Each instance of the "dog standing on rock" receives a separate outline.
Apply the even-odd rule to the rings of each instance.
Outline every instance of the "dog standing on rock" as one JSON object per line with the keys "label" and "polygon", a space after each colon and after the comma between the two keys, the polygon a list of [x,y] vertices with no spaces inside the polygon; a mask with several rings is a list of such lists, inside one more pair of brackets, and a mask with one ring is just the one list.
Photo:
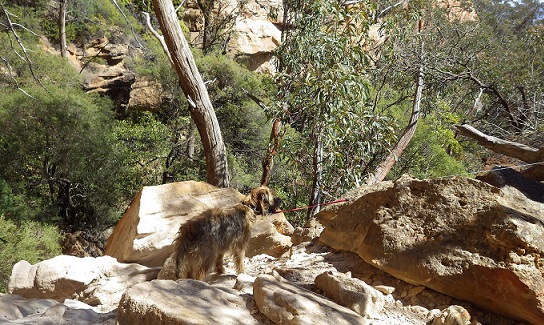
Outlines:
{"label": "dog standing on rock", "polygon": [[174,247],[176,274],[176,278],[187,278],[202,280],[214,269],[218,275],[224,273],[223,260],[225,254],[232,253],[237,273],[243,273],[245,252],[251,235],[250,229],[256,219],[256,215],[265,215],[276,212],[280,201],[272,190],[264,186],[253,188],[240,203],[232,207],[224,208],[215,208],[209,209],[182,225],[178,232]]}

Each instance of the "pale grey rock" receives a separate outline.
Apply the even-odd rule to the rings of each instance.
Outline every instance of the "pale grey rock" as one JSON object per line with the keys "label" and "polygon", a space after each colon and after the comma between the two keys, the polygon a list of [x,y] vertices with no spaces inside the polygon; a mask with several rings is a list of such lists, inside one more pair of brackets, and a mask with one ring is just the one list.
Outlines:
{"label": "pale grey rock", "polygon": [[335,302],[352,310],[366,318],[372,318],[377,317],[384,309],[386,300],[384,294],[363,281],[346,275],[342,273],[329,271],[321,274],[316,277],[315,282],[316,287],[321,290],[323,294]]}
{"label": "pale grey rock", "polygon": [[337,304],[318,295],[311,291],[302,288],[270,275],[261,275],[256,278],[253,290],[255,300],[260,311],[277,324],[314,324],[318,323],[324,325],[328,324],[341,325],[367,324],[364,318],[353,311]]}
{"label": "pale grey rock", "polygon": [[119,325],[146,324],[226,324],[260,324],[247,306],[251,304],[251,299],[240,295],[236,290],[212,286],[206,283],[194,280],[182,280],[178,282],[167,280],[155,280],[134,286],[125,292],[119,304],[117,320]]}

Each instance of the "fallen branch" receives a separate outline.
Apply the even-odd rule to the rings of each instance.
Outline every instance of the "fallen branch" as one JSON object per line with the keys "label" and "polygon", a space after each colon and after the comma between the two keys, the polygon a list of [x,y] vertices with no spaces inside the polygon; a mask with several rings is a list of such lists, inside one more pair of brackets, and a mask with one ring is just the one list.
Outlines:
{"label": "fallen branch", "polygon": [[521,160],[530,163],[544,162],[544,148],[535,148],[519,143],[505,140],[485,134],[473,127],[464,123],[463,125],[454,125],[460,134],[468,137],[477,141],[477,143],[497,153],[501,154]]}

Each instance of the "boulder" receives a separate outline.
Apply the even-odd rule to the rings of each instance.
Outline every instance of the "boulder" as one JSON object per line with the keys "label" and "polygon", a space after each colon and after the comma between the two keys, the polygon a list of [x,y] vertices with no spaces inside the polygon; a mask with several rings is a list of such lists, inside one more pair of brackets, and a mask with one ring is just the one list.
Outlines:
{"label": "boulder", "polygon": [[333,248],[354,252],[367,262],[408,283],[424,286],[504,315],[535,324],[544,324],[544,259],[544,205],[528,199],[515,189],[508,187],[500,189],[477,180],[455,177],[431,180],[420,180],[404,177],[397,181],[379,184],[376,191],[370,191],[350,204],[342,207],[321,234],[319,241]]}
{"label": "boulder", "polygon": [[329,271],[321,274],[316,277],[315,282],[316,287],[320,289],[324,295],[341,305],[349,308],[365,318],[373,318],[380,314],[385,306],[385,297],[383,293],[362,281],[342,273]]}
{"label": "boulder", "polygon": [[161,104],[171,97],[173,97],[163,88],[161,83],[148,77],[136,75],[134,81],[130,86],[130,96],[127,105],[127,109],[138,110],[146,110],[154,112],[159,112],[161,108]]}
{"label": "boulder", "polygon": [[[246,257],[252,257],[261,254],[269,255],[274,257],[278,257],[285,253],[292,245],[290,234],[291,235],[293,231],[293,227],[288,223],[283,214],[276,214],[264,217],[258,216],[256,221],[251,230],[251,237],[248,248],[246,252]],[[277,230],[287,231],[284,235]],[[273,221],[278,221],[276,226]]]}
{"label": "boulder", "polygon": [[261,275],[256,278],[253,288],[254,297],[260,312],[272,320],[275,324],[330,324],[339,325],[344,324],[348,325],[361,324],[366,324],[365,319],[353,311],[328,300],[323,297],[318,295],[313,292],[297,286],[286,281],[270,275]]}
{"label": "boulder", "polygon": [[107,241],[105,254],[112,256],[123,262],[133,262],[149,266],[162,266],[172,251],[172,243],[181,224],[209,208],[233,205],[240,201],[242,195],[233,189],[222,189],[203,182],[188,181],[155,186],[144,187],[135,197]]}
{"label": "boulder", "polygon": [[471,325],[471,316],[469,313],[463,306],[453,305],[448,307],[441,311],[438,315],[433,318],[431,325]]}
{"label": "boulder", "polygon": [[305,223],[303,227],[296,227],[293,232],[291,238],[293,245],[297,245],[304,242],[309,242],[319,237],[319,236],[323,229],[323,225],[315,218],[311,218]]}
{"label": "boulder", "polygon": [[119,304],[117,319],[119,325],[128,324],[169,324],[173,325],[178,324],[260,324],[245,305],[250,305],[251,299],[241,295],[235,290],[222,287],[215,287],[203,282],[192,280],[184,280],[177,282],[170,280],[155,280],[150,282],[135,285],[125,292]]}
{"label": "boulder", "polygon": [[26,298],[40,298],[53,299],[61,302],[67,299],[77,299],[90,305],[102,305],[104,311],[115,308],[123,292],[129,287],[137,283],[148,281],[157,277],[159,268],[152,269],[138,264],[125,264],[117,262],[114,258],[107,256],[95,258],[89,257],[80,258],[73,256],[61,255],[32,265],[26,261],[19,261],[13,268],[8,287],[9,293],[16,294]]}
{"label": "boulder", "polygon": [[74,324],[83,325],[116,325],[116,316],[114,312],[104,313],[95,312],[91,307],[81,303],[72,307],[57,302],[51,299],[26,299],[17,295],[0,294],[0,324],[18,324],[49,325],[53,324],[66,325]]}
{"label": "boulder", "polygon": [[[106,254],[114,257],[123,262],[134,262],[149,266],[162,266],[173,251],[173,242],[181,225],[209,208],[229,206],[237,204],[243,196],[234,189],[222,189],[203,182],[187,181],[156,186],[144,187],[137,195],[115,228],[106,245]],[[293,228],[282,213],[264,217],[258,217],[252,232],[252,238],[247,252],[248,256],[264,253],[278,257],[290,248],[291,244],[289,236]],[[287,233],[284,235],[279,233],[277,229]]]}

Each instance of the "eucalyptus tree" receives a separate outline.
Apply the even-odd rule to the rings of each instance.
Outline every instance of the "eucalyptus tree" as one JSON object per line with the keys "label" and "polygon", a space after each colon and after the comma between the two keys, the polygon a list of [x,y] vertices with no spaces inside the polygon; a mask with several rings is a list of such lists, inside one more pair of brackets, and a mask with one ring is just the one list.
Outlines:
{"label": "eucalyptus tree", "polygon": [[478,20],[458,23],[454,26],[451,22],[443,21],[439,27],[442,38],[446,38],[456,47],[451,47],[449,52],[442,52],[436,58],[442,62],[442,66],[436,68],[436,77],[451,87],[456,84],[462,86],[458,88],[458,97],[468,99],[459,103],[465,106],[466,120],[494,132],[500,131],[504,137],[507,133],[517,133],[542,127],[541,122],[544,112],[544,37],[544,25],[543,21],[544,3],[537,0],[515,1],[479,0],[474,2],[474,7]]}
{"label": "eucalyptus tree", "polygon": [[207,180],[210,184],[222,187],[229,187],[229,175],[226,149],[215,112],[211,102],[205,85],[199,72],[188,44],[183,34],[173,2],[164,0],[154,0],[153,5],[158,20],[175,69],[179,77],[179,83],[189,103],[189,108],[191,116],[197,127],[203,145],[206,162],[206,174]]}
{"label": "eucalyptus tree", "polygon": [[[370,104],[371,87],[367,75],[370,65],[368,49],[372,43],[367,35],[372,21],[371,14],[375,5],[370,1],[358,1],[351,4],[335,1],[320,1],[301,2],[296,0],[284,2],[288,24],[283,42],[278,51],[279,72],[277,78],[279,89],[276,115],[298,132],[298,140],[292,143],[290,158],[299,167],[311,166],[311,189],[309,205],[313,206],[322,202],[325,194],[336,196],[348,188],[360,184],[371,163],[368,158],[389,145],[392,135],[392,130],[389,119],[372,111]],[[317,207],[309,210],[308,216],[320,211]]]}
{"label": "eucalyptus tree", "polygon": [[[204,22],[202,32],[202,49],[204,53],[209,53],[215,45],[220,45],[223,52],[225,51],[226,45],[233,33],[237,18],[240,15],[246,4],[247,0],[236,1],[220,0],[196,0],[197,4],[202,13],[202,15]],[[236,2],[236,6],[232,4]]]}

